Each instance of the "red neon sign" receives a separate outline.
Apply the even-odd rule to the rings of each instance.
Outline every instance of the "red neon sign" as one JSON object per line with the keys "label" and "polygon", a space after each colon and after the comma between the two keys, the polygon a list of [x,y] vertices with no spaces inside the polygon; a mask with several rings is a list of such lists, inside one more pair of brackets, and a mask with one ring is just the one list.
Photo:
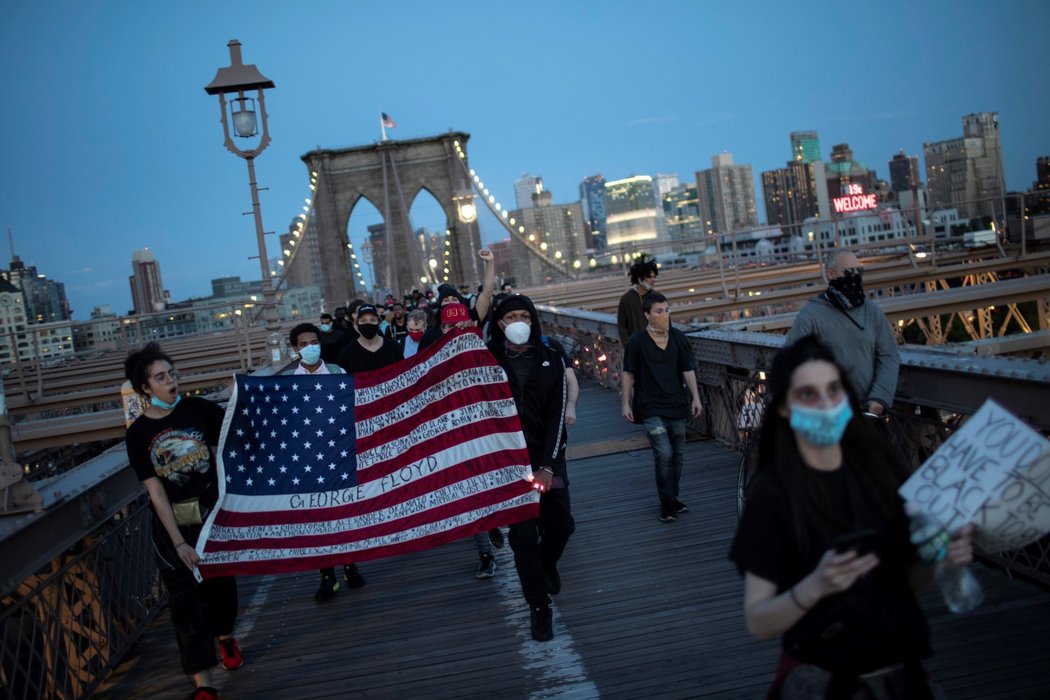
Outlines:
{"label": "red neon sign", "polygon": [[849,184],[845,196],[835,198],[832,200],[836,213],[847,213],[857,211],[868,210],[877,208],[876,194],[865,194],[859,184]]}

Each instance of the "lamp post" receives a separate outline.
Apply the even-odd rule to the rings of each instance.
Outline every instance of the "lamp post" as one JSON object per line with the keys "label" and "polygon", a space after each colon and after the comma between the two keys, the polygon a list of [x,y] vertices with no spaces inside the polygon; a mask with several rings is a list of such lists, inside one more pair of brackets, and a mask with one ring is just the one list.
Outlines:
{"label": "lamp post", "polygon": [[[275,332],[278,327],[274,291],[268,261],[254,165],[254,160],[270,143],[267,114],[265,109],[264,90],[274,87],[274,83],[260,73],[254,64],[245,65],[242,61],[240,41],[234,39],[229,42],[230,66],[218,69],[215,78],[204,89],[208,95],[218,95],[221,119],[224,133],[224,144],[227,149],[247,162],[262,281],[264,315],[267,331]],[[235,137],[248,139],[259,135],[259,125],[255,109],[257,101],[261,120],[262,132],[257,145],[253,149],[243,150],[236,146],[230,132],[231,120]],[[236,94],[227,107],[226,94]],[[256,91],[256,97],[245,96],[252,91]]]}

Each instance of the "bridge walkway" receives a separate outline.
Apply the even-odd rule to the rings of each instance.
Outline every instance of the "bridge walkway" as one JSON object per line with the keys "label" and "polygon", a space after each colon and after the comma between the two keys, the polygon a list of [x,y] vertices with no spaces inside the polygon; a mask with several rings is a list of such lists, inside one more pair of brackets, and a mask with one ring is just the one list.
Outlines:
{"label": "bridge walkway", "polygon": [[[735,528],[735,480],[739,456],[715,441],[690,441],[681,496],[691,509],[673,524],[658,523],[650,453],[640,428],[623,423],[616,394],[585,381],[577,426],[571,430],[570,479],[577,528],[560,566],[565,587],[556,600],[554,642],[533,643],[509,547],[497,551],[500,568],[494,580],[475,581],[476,554],[470,539],[422,553],[362,563],[366,587],[340,591],[329,604],[315,605],[316,572],[241,579],[241,612],[237,632],[247,662],[241,670],[215,673],[223,698],[675,698],[761,698],[771,681],[777,656],[777,642],[755,642],[746,635],[742,613],[742,581],[725,557]],[[1037,698],[1050,686],[1049,592],[978,564],[976,573],[986,588],[986,604],[969,616],[951,616],[933,590],[921,597],[932,627],[935,657],[926,664],[934,680],[949,698]],[[100,698],[181,697],[190,687],[179,671],[173,634],[166,612],[160,615],[95,697]]]}

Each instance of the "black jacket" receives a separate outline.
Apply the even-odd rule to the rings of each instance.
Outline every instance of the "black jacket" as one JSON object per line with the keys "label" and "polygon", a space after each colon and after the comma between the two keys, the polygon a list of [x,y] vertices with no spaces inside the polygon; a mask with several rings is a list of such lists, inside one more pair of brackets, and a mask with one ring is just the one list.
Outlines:
{"label": "black jacket", "polygon": [[[488,346],[506,373],[519,415],[533,471],[544,467],[550,468],[567,486],[568,482],[565,459],[565,441],[564,418],[567,401],[567,389],[563,359],[559,353],[543,343],[539,317],[532,303],[526,299],[532,319],[530,344],[535,350],[528,375],[524,383],[520,383],[508,357],[504,334],[496,322],[491,327],[492,337]],[[502,317],[498,307],[494,319]]]}

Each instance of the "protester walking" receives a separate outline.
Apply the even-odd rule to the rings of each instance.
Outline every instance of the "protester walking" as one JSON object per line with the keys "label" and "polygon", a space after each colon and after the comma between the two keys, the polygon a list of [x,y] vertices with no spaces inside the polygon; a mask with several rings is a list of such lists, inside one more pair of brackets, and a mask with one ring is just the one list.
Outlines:
{"label": "protester walking", "polygon": [[561,591],[561,580],[557,565],[576,526],[571,511],[565,449],[564,417],[567,392],[564,367],[561,354],[543,343],[540,319],[531,300],[522,294],[505,298],[494,311],[496,322],[492,326],[492,337],[488,346],[506,373],[521,423],[536,488],[541,492],[539,517],[510,525],[509,542],[514,553],[516,569],[530,613],[531,636],[538,641],[548,641],[554,637],[550,595]]}
{"label": "protester walking", "polygon": [[700,417],[702,410],[694,369],[695,365],[691,347],[683,332],[670,326],[669,304],[665,296],[651,291],[642,301],[646,327],[631,337],[625,347],[622,380],[622,414],[629,423],[643,423],[653,451],[656,484],[660,505],[658,518],[662,522],[675,522],[679,514],[687,512],[688,508],[679,498],[680,482],[683,470],[687,419]]}
{"label": "protester walking", "polygon": [[[894,454],[859,414],[860,402],[835,355],[811,335],[779,351],[772,364],[769,389],[770,398],[760,432],[758,469],[729,555],[745,578],[745,618],[749,632],[758,640],[782,636],[781,656],[770,697],[791,700],[799,698],[933,698],[921,660],[931,654],[928,625],[913,591],[912,581],[931,578],[930,566],[920,561],[909,538],[909,525],[889,463]],[[963,566],[972,559],[971,525],[957,530],[947,550],[947,566]]]}
{"label": "protester walking", "polygon": [[[283,375],[306,375],[345,374],[344,370],[336,364],[330,364],[322,360],[321,330],[312,324],[305,323],[295,326],[289,333],[290,345],[299,353],[300,362],[293,368],[286,370]],[[335,574],[334,567],[319,569],[321,580],[314,598],[317,603],[329,601],[340,589],[340,584]],[[344,565],[344,578],[349,588],[359,588],[365,585],[365,579],[354,563],[349,562]]]}
{"label": "protester walking", "polygon": [[221,406],[200,397],[182,397],[179,393],[179,376],[172,359],[154,342],[127,356],[124,363],[125,377],[144,400],[144,411],[126,431],[126,448],[130,464],[148,492],[153,509],[152,539],[162,579],[169,594],[169,606],[183,672],[191,677],[196,687],[189,697],[193,700],[211,700],[219,696],[212,684],[211,670],[219,663],[216,653],[216,637],[223,667],[228,670],[240,668],[244,661],[233,632],[238,606],[236,580],[231,577],[215,577],[198,581],[196,567],[201,560],[195,548],[204,519],[217,502],[219,493],[215,453],[224,416]]}
{"label": "protester walking", "polygon": [[647,324],[642,308],[642,299],[654,289],[659,270],[656,260],[642,255],[629,267],[629,278],[632,285],[621,297],[618,303],[617,314],[618,335],[622,347],[626,345],[631,336],[645,328]]}

